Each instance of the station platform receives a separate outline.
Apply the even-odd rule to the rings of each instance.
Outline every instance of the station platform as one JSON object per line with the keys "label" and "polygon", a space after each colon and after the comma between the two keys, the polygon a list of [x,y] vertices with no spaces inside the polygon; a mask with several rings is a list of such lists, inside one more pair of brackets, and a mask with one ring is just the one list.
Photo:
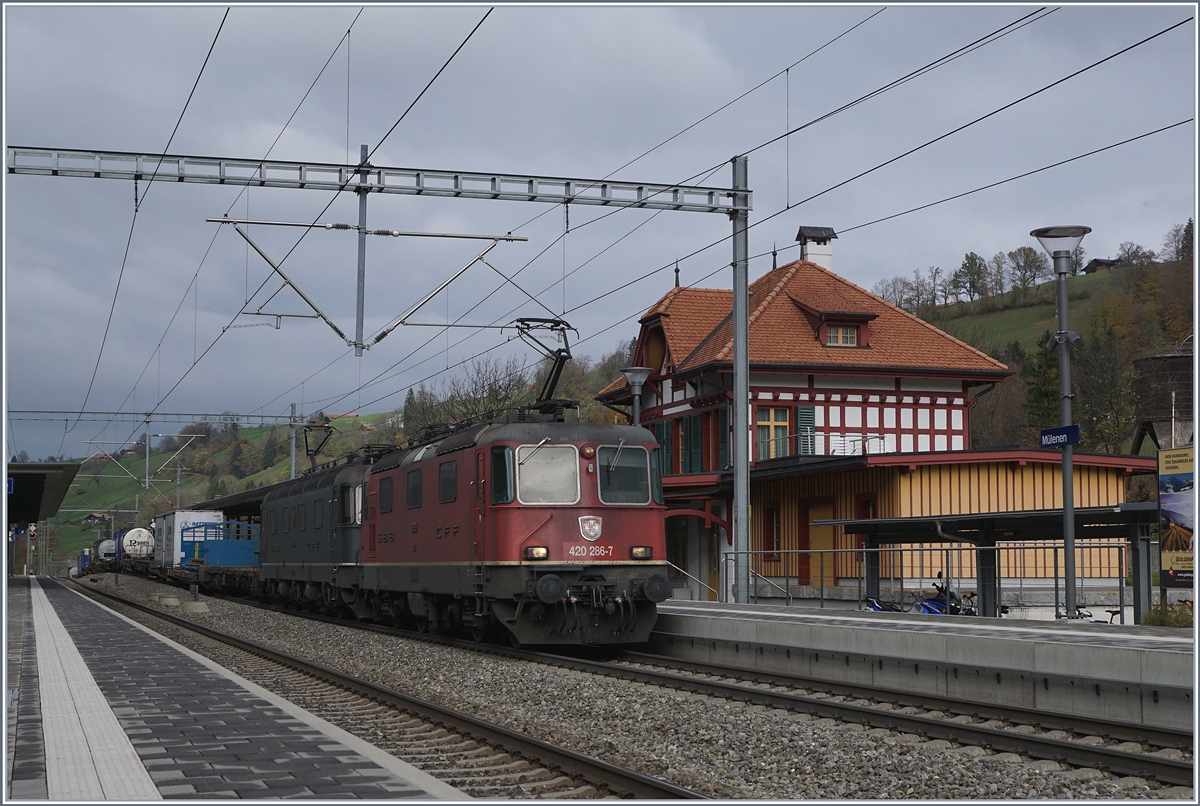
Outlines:
{"label": "station platform", "polygon": [[762,605],[671,601],[661,604],[649,645],[655,652],[685,659],[986,702],[1093,716],[1157,726],[1191,728],[1194,714],[1194,639],[1192,630],[1070,621],[1035,621]]}
{"label": "station platform", "polygon": [[224,668],[45,577],[8,577],[7,754],[4,800],[102,800],[288,798],[399,800],[424,799],[466,800],[468,796]]}

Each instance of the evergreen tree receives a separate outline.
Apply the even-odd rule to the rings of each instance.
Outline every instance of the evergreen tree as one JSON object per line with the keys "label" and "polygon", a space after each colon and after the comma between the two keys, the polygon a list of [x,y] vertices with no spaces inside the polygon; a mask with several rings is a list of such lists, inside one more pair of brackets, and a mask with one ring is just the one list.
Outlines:
{"label": "evergreen tree", "polygon": [[[1060,422],[1059,401],[1060,403],[1058,358],[1057,351],[1048,351],[1039,346],[1023,365],[1021,374],[1026,384],[1026,412],[1028,425],[1036,430],[1058,426]],[[1053,334],[1047,329],[1038,340],[1038,345],[1045,345]]]}

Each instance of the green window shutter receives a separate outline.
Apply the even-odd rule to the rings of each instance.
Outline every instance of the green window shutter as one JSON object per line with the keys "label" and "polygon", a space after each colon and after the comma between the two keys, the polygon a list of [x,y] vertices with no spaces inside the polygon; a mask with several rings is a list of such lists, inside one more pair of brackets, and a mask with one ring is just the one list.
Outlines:
{"label": "green window shutter", "polygon": [[815,406],[796,406],[797,439],[797,454],[802,455],[815,455]]}
{"label": "green window shutter", "polygon": [[718,411],[718,431],[719,457],[720,469],[724,469],[730,465],[729,452],[729,426],[728,421],[729,409],[728,405],[722,405]]}
{"label": "green window shutter", "polygon": [[663,474],[670,474],[672,471],[672,464],[671,459],[672,455],[671,434],[671,430],[672,422],[668,420],[654,422],[654,432],[655,438],[659,445],[662,459],[662,470]]}
{"label": "green window shutter", "polygon": [[702,455],[701,446],[701,417],[698,413],[683,418],[681,440],[683,444],[683,458],[686,463],[686,468],[682,471],[691,473],[702,472],[701,459]]}

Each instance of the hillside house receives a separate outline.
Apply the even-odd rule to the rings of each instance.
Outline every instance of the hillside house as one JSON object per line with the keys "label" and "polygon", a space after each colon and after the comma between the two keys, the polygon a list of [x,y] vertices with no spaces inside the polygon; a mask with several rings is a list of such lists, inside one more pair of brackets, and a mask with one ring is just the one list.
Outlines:
{"label": "hillside house", "polygon": [[[1009,367],[831,272],[833,230],[801,227],[801,259],[774,268],[749,286],[751,547],[756,573],[804,584],[857,583],[854,548],[863,542],[837,527],[813,527],[811,522],[842,518],[911,517],[956,512],[1053,508],[1056,476],[1061,507],[1060,456],[1055,451],[971,451],[971,411],[975,398],[1010,376]],[[664,493],[668,506],[668,559],[687,574],[675,572],[680,595],[710,598],[729,586],[731,541],[727,517],[732,508],[731,412],[733,343],[731,290],[674,287],[642,317],[632,364],[654,369],[642,391],[642,423],[653,431],[664,452]],[[1123,502],[1125,465],[1076,455],[1076,482],[1083,500],[1100,506]],[[631,404],[630,390],[622,377],[601,391],[597,399],[612,405]],[[818,565],[809,551],[829,551]]]}

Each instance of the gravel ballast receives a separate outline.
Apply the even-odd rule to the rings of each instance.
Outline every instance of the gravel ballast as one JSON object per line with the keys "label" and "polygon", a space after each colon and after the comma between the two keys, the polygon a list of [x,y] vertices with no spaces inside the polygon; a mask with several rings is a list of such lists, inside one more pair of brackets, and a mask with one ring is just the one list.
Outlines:
{"label": "gravel ballast", "polygon": [[154,596],[179,589],[124,575],[116,586],[110,573],[83,584],[375,682],[717,798],[790,799],[1109,799],[1164,798],[1195,799],[1191,787],[1163,787],[1152,782],[1003,754],[900,733],[686,693],[413,640],[363,632],[350,626],[317,622],[204,596],[209,613],[181,613],[181,607],[159,605]]}

